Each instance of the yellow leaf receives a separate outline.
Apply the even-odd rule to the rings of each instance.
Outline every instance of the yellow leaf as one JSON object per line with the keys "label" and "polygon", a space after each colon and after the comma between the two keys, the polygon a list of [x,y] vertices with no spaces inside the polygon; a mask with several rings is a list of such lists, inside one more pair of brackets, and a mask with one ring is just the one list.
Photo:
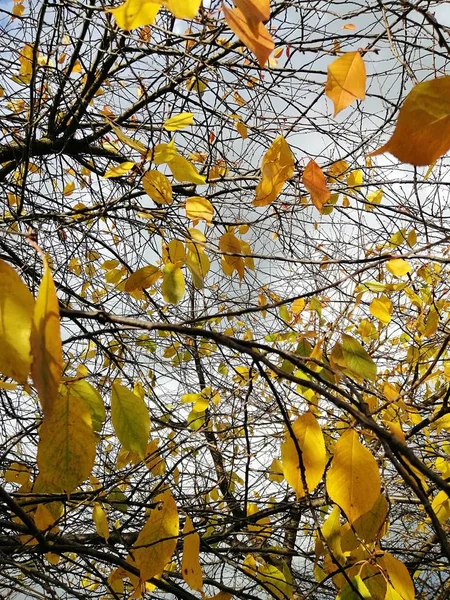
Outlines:
{"label": "yellow leaf", "polygon": [[109,124],[119,140],[124,144],[139,152],[141,154],[145,156],[147,153],[147,149],[144,144],[138,141],[131,138],[125,134],[123,132],[119,127],[109,120],[108,119],[108,124]]}
{"label": "yellow leaf", "polygon": [[220,237],[219,242],[219,248],[224,254],[223,258],[227,264],[235,268],[241,260],[242,263],[242,258],[237,256],[231,256],[231,254],[241,254],[242,252],[241,242],[233,233],[227,232]]}
{"label": "yellow leaf", "polygon": [[394,133],[388,142],[368,155],[374,156],[389,152],[402,162],[418,166],[424,166],[432,164],[450,149],[450,75],[442,77],[420,83],[413,88],[406,98],[400,110]]}
{"label": "yellow leaf", "polygon": [[196,16],[200,6],[202,0],[164,0],[163,4],[169,9],[176,18],[181,19],[192,19]]}
{"label": "yellow leaf", "polygon": [[0,372],[4,375],[12,378],[21,384],[26,383],[31,366],[31,350],[30,339],[35,301],[31,293],[22,281],[14,269],[5,262],[0,259]]}
{"label": "yellow leaf", "polygon": [[206,180],[204,176],[199,174],[197,170],[193,164],[185,158],[177,155],[167,163],[175,179],[180,182],[188,182],[201,185],[206,183]]}
{"label": "yellow leaf", "polygon": [[[296,443],[288,433],[284,442],[281,447],[281,458],[284,476],[289,485],[296,491],[297,498],[303,497],[305,492],[302,480],[302,471],[301,464],[303,466],[308,492],[312,492],[317,486],[322,478],[326,464],[326,453],[323,435],[320,427],[312,412],[308,412],[297,418],[292,427],[296,439]],[[300,457],[297,445],[300,450]]]}
{"label": "yellow leaf", "polygon": [[360,539],[368,543],[374,542],[381,536],[383,524],[385,523],[389,509],[388,503],[384,496],[380,494],[380,496],[370,510],[359,517],[353,522],[352,526]]}
{"label": "yellow leaf", "polygon": [[364,62],[359,52],[351,52],[343,55],[332,62],[328,67],[328,75],[325,89],[325,93],[332,101],[334,105],[334,116],[347,107],[356,99],[364,100],[365,96],[366,76],[366,71]]}
{"label": "yellow leaf", "polygon": [[148,265],[137,270],[126,280],[125,285],[125,291],[130,293],[138,289],[146,289],[153,286],[158,280],[162,275],[162,274],[159,268],[153,265]]}
{"label": "yellow leaf", "polygon": [[161,575],[164,569],[171,559],[176,547],[179,530],[179,522],[177,508],[174,500],[169,490],[167,490],[163,493],[152,500],[159,505],[151,511],[150,516],[140,533],[133,547],[132,552],[136,564],[139,569],[142,580],[148,580],[156,576]]}
{"label": "yellow leaf", "polygon": [[29,481],[30,477],[30,469],[25,465],[17,462],[13,462],[10,466],[5,473],[5,480],[11,483],[15,483],[21,485],[25,485]]}
{"label": "yellow leaf", "polygon": [[24,5],[21,3],[15,3],[11,11],[14,16],[18,16],[18,17],[22,16],[23,13],[25,9]]}
{"label": "yellow leaf", "polygon": [[366,199],[368,204],[365,204],[365,210],[367,211],[371,211],[376,207],[373,205],[378,205],[381,203],[383,196],[383,191],[380,189],[369,193],[368,194]]}
{"label": "yellow leaf", "polygon": [[204,285],[204,279],[210,268],[210,261],[206,253],[195,250],[188,252],[186,259],[186,264],[192,276],[192,283],[196,289],[203,289]]}
{"label": "yellow leaf", "polygon": [[436,496],[433,500],[432,505],[432,509],[435,513],[440,523],[444,523],[450,519],[450,499],[446,493],[442,489]]}
{"label": "yellow leaf", "polygon": [[[176,131],[185,128],[189,126],[193,123],[194,117],[193,113],[185,112],[171,117],[164,122],[163,127],[166,131]],[[183,0],[183,4],[187,4],[186,0]]]}
{"label": "yellow leaf", "polygon": [[186,81],[186,86],[189,91],[193,91],[201,96],[204,92],[206,89],[207,85],[207,81],[194,76],[195,77],[192,77]]}
{"label": "yellow leaf", "polygon": [[166,466],[165,461],[160,455],[158,450],[159,440],[157,438],[150,441],[147,446],[146,451],[145,464],[147,468],[152,474],[154,476],[163,475],[166,471]]}
{"label": "yellow leaf", "polygon": [[293,592],[292,581],[292,577],[286,564],[285,566],[288,577],[274,565],[268,564],[259,565],[256,575],[257,579],[261,581],[269,592],[271,596],[275,596],[279,600],[285,600],[292,597]]}
{"label": "yellow leaf", "polygon": [[408,262],[402,259],[393,259],[386,262],[386,267],[390,273],[396,277],[400,277],[404,276],[410,272],[411,272],[411,267]]}
{"label": "yellow leaf", "polygon": [[428,314],[424,324],[424,328],[422,334],[425,337],[430,337],[435,334],[438,326],[439,320],[439,314],[436,310],[434,306],[431,306]]}
{"label": "yellow leaf", "polygon": [[163,174],[156,170],[149,170],[144,176],[142,180],[143,187],[148,196],[158,204],[166,205],[171,203],[173,199],[172,192],[172,187],[168,178]]}
{"label": "yellow leaf", "polygon": [[342,550],[341,541],[340,511],[339,507],[335,505],[332,511],[325,521],[321,529],[322,533],[327,545],[328,550],[332,553],[335,558],[341,565],[344,564],[346,559]]}
{"label": "yellow leaf", "polygon": [[282,462],[278,459],[273,459],[270,467],[268,471],[268,476],[269,480],[280,483],[284,480],[283,467]]}
{"label": "yellow leaf", "polygon": [[202,572],[199,560],[200,544],[200,537],[195,531],[193,524],[189,516],[186,516],[185,526],[183,531],[184,537],[183,558],[182,556],[181,572],[184,580],[190,588],[196,591],[201,591],[203,587],[203,581]]}
{"label": "yellow leaf", "polygon": [[58,395],[49,415],[45,416],[43,423],[39,431],[40,439],[38,446],[37,461],[40,473],[44,480],[52,485],[59,491],[69,493],[89,477],[94,465],[96,448],[91,416],[87,406],[78,398],[67,393]]}
{"label": "yellow leaf", "polygon": [[28,84],[32,73],[33,67],[33,44],[26,44],[21,50],[19,55],[19,59],[20,67],[19,74],[22,79],[27,78]]}
{"label": "yellow leaf", "polygon": [[163,275],[163,281],[161,291],[165,302],[171,304],[178,304],[184,296],[185,290],[185,282],[183,273],[180,267],[172,263],[166,263],[162,269]]}
{"label": "yellow leaf", "polygon": [[324,173],[314,160],[310,160],[303,173],[302,182],[305,187],[311,195],[312,202],[319,212],[322,212],[324,205],[328,202],[331,193],[328,187]]}
{"label": "yellow leaf", "polygon": [[374,298],[370,305],[370,313],[376,318],[384,324],[388,324],[390,322],[393,309],[393,305],[390,299],[386,296],[383,295],[378,298]]}
{"label": "yellow leaf", "polygon": [[63,194],[66,197],[70,196],[73,192],[75,189],[75,184],[74,182],[70,182],[64,187]]}
{"label": "yellow leaf", "polygon": [[394,557],[390,553],[385,552],[380,562],[386,571],[391,585],[400,597],[403,600],[414,600],[415,596],[414,585],[407,568],[402,562]]}
{"label": "yellow leaf", "polygon": [[173,139],[167,144],[158,144],[150,151],[148,159],[157,165],[160,165],[164,163],[168,163],[174,159],[177,155],[177,150]]}
{"label": "yellow leaf", "polygon": [[344,512],[350,524],[364,514],[371,510],[380,495],[380,477],[377,462],[369,451],[359,442],[358,435],[354,430],[347,430],[336,443],[333,459],[327,475],[327,491],[330,497]]}
{"label": "yellow leaf", "polygon": [[342,347],[342,352],[348,369],[355,375],[364,379],[375,380],[377,372],[377,368],[371,357],[359,342],[351,336],[347,334],[342,334],[342,338],[343,342]]}
{"label": "yellow leaf", "polygon": [[98,503],[95,503],[93,510],[93,519],[98,535],[102,537],[107,541],[108,541],[110,535],[109,532],[107,518],[106,514],[102,506]]}
{"label": "yellow leaf", "polygon": [[162,246],[162,257],[164,263],[178,263],[176,262],[184,263],[186,256],[186,251],[184,243],[177,239],[173,239],[166,245]]}
{"label": "yellow leaf", "polygon": [[362,170],[357,169],[351,172],[347,177],[346,181],[349,188],[350,188],[347,193],[354,195],[354,192],[360,191],[360,185],[363,180],[363,175]]}
{"label": "yellow leaf", "polygon": [[152,0],[127,0],[117,8],[109,9],[109,11],[114,17],[119,28],[128,31],[144,25],[152,25],[160,8],[161,8],[162,2],[156,2]]}
{"label": "yellow leaf", "polygon": [[55,521],[55,518],[47,507],[43,504],[39,504],[34,515],[34,519],[36,526],[39,530],[44,531],[52,527]]}
{"label": "yellow leaf", "polygon": [[291,311],[296,315],[300,314],[305,307],[306,303],[304,299],[305,298],[299,298],[293,302],[291,306]]}
{"label": "yellow leaf", "polygon": [[125,449],[131,451],[136,452],[140,458],[144,458],[150,430],[150,419],[148,410],[143,399],[138,396],[125,387],[117,383],[113,383],[112,388],[111,411],[111,418],[113,427],[120,442]]}
{"label": "yellow leaf", "polygon": [[85,380],[79,380],[64,384],[60,389],[60,393],[66,393],[81,400],[85,404],[89,411],[91,416],[93,430],[97,432],[101,430],[106,417],[106,413],[104,403],[102,397],[96,389]]}
{"label": "yellow leaf", "polygon": [[260,66],[263,68],[275,46],[273,38],[261,20],[256,20],[244,12],[239,8],[230,9],[223,5],[224,16],[228,25],[240,40],[257,58]]}
{"label": "yellow leaf", "polygon": [[133,167],[135,163],[131,161],[126,161],[109,169],[105,172],[104,177],[105,178],[119,177],[129,172]]}
{"label": "yellow leaf", "polygon": [[44,256],[44,274],[40,285],[36,302],[31,335],[31,350],[33,358],[31,369],[31,374],[38,393],[44,414],[49,414],[57,397],[62,371],[62,347],[60,333],[59,305],[55,287],[49,266]]}
{"label": "yellow leaf", "polygon": [[256,196],[253,205],[258,206],[266,206],[275,200],[280,193],[285,183],[293,176],[294,170],[294,157],[284,137],[279,136],[273,142],[263,158],[261,166],[261,172],[262,178],[256,189]]}
{"label": "yellow leaf", "polygon": [[238,121],[235,125],[236,129],[241,137],[245,140],[248,136],[248,132],[247,127],[242,121]]}
{"label": "yellow leaf", "polygon": [[210,201],[203,197],[197,196],[192,196],[187,199],[186,204],[186,214],[187,218],[194,220],[203,220],[210,224],[211,224],[214,215],[214,211],[213,206]]}

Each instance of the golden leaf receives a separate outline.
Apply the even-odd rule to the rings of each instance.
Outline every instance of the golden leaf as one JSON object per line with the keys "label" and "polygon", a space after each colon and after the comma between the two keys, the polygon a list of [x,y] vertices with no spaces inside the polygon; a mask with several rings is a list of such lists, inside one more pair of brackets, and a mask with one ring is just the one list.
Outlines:
{"label": "golden leaf", "polygon": [[109,532],[107,519],[106,514],[103,508],[99,503],[95,503],[93,510],[93,519],[98,535],[102,537],[107,541],[108,541],[110,535]]}
{"label": "golden leaf", "polygon": [[[304,474],[308,488],[308,492],[312,492],[317,486],[322,478],[326,464],[326,453],[324,440],[322,432],[317,420],[310,411],[297,418],[292,427],[296,439],[296,443],[288,432],[285,441],[281,447],[281,458],[284,476],[289,485],[296,491],[297,498],[303,497],[305,492],[302,480],[302,470],[301,465],[303,465]],[[300,450],[300,457],[297,447],[298,446]]]}
{"label": "golden leaf", "polygon": [[175,179],[180,182],[188,182],[201,185],[206,183],[205,177],[199,173],[193,164],[185,158],[177,155],[167,163]]}
{"label": "golden leaf", "polygon": [[22,384],[26,383],[31,366],[31,347],[30,340],[35,302],[31,293],[11,266],[0,259],[0,372],[4,375],[13,379]]}
{"label": "golden leaf", "polygon": [[201,591],[203,587],[203,581],[202,572],[199,560],[200,546],[200,537],[195,531],[193,524],[189,516],[186,516],[185,526],[183,530],[184,537],[183,558],[182,556],[181,573],[183,578],[190,588],[196,591]]}
{"label": "golden leaf", "polygon": [[266,206],[275,200],[280,193],[285,183],[293,176],[294,170],[294,157],[284,137],[279,136],[273,142],[263,158],[261,166],[261,172],[262,178],[256,189],[256,196],[253,205],[258,206]]}
{"label": "golden leaf", "polygon": [[328,67],[328,75],[325,89],[325,93],[332,101],[334,105],[334,116],[347,107],[356,99],[365,100],[366,71],[364,62],[359,52],[349,52],[333,61]]}
{"label": "golden leaf", "polygon": [[150,430],[150,421],[149,412],[143,399],[118,383],[114,383],[112,387],[111,408],[111,418],[113,427],[120,442],[125,449],[137,453],[140,458],[144,458]]}
{"label": "golden leaf", "polygon": [[105,178],[119,177],[129,172],[133,167],[135,163],[131,161],[127,161],[112,167],[105,172],[104,177]]}
{"label": "golden leaf", "polygon": [[386,262],[386,267],[390,273],[396,277],[402,277],[406,275],[411,271],[411,267],[408,262],[403,259],[393,259]]}
{"label": "golden leaf", "polygon": [[314,160],[310,160],[305,169],[303,174],[302,181],[303,184],[310,194],[313,203],[319,212],[321,212],[324,206],[330,198],[331,193],[328,187],[324,173]]}
{"label": "golden leaf", "polygon": [[45,416],[44,421],[39,431],[40,438],[38,446],[37,461],[40,473],[45,481],[51,484],[59,491],[69,493],[89,477],[95,462],[96,445],[91,416],[87,406],[78,398],[67,393],[58,395],[49,415]]}
{"label": "golden leaf", "polygon": [[373,299],[370,305],[370,313],[381,322],[384,324],[388,324],[390,322],[393,309],[393,305],[390,299],[387,296],[383,295],[378,298]]}
{"label": "golden leaf", "polygon": [[186,216],[190,219],[195,221],[199,220],[203,220],[210,224],[214,215],[214,211],[213,206],[210,201],[203,197],[197,196],[192,196],[187,199],[186,204]]}
{"label": "golden leaf", "polygon": [[62,347],[60,333],[59,305],[55,287],[48,263],[44,256],[44,274],[40,285],[36,302],[31,335],[31,350],[33,358],[31,369],[31,374],[38,393],[44,414],[49,414],[57,397],[62,371]]}
{"label": "golden leaf", "polygon": [[172,186],[168,178],[163,174],[156,170],[149,170],[144,176],[142,180],[143,187],[145,191],[152,200],[158,204],[166,205],[171,203],[173,199],[172,190]]}
{"label": "golden leaf", "polygon": [[[166,131],[176,131],[185,128],[189,126],[193,123],[194,117],[193,113],[189,112],[185,112],[171,117],[164,122],[163,127]],[[186,4],[185,0],[184,0],[184,4]]]}
{"label": "golden leaf", "polygon": [[417,166],[425,166],[433,163],[450,149],[450,76],[443,77],[420,83],[413,88],[406,98],[400,110],[394,133],[389,141],[367,156],[374,156],[389,152],[401,161]]}
{"label": "golden leaf", "polygon": [[257,21],[253,19],[239,8],[230,9],[223,5],[225,19],[228,25],[240,40],[257,58],[260,66],[263,68],[275,46],[273,38],[265,26],[262,21]]}
{"label": "golden leaf", "polygon": [[202,0],[163,0],[163,4],[169,9],[176,18],[181,19],[192,19],[196,16],[200,6]]}
{"label": "golden leaf", "polygon": [[163,281],[161,289],[162,294],[165,301],[170,304],[178,304],[184,296],[185,290],[185,282],[183,273],[180,267],[172,263],[166,263],[162,269],[163,275]]}
{"label": "golden leaf", "polygon": [[377,462],[368,449],[359,442],[358,435],[355,430],[347,430],[336,443],[333,459],[327,475],[327,491],[331,499],[344,511],[349,523],[353,523],[359,517],[372,509],[380,494],[380,477]]}
{"label": "golden leaf", "polygon": [[146,289],[153,286],[158,280],[162,275],[162,274],[159,268],[153,265],[148,265],[137,270],[126,280],[125,285],[125,291],[130,293],[138,289]]}
{"label": "golden leaf", "polygon": [[385,552],[379,563],[383,566],[387,573],[390,584],[402,600],[414,600],[415,594],[414,585],[407,568],[404,563],[397,559],[389,553]]}
{"label": "golden leaf", "polygon": [[124,30],[129,31],[144,25],[152,25],[160,8],[161,8],[162,2],[156,2],[152,0],[127,0],[117,8],[109,9],[109,11],[114,17],[118,26]]}
{"label": "golden leaf", "polygon": [[165,567],[171,559],[176,547],[179,530],[179,522],[177,508],[174,500],[169,490],[167,490],[162,494],[153,499],[157,504],[156,508],[152,509],[150,516],[140,533],[133,547],[132,552],[135,562],[140,571],[142,580],[148,580],[156,576],[161,575]]}

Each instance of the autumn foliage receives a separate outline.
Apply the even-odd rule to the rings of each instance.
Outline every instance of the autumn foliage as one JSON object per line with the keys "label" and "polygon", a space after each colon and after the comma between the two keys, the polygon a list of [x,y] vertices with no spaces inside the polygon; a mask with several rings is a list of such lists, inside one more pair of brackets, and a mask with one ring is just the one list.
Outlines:
{"label": "autumn foliage", "polygon": [[448,253],[450,115],[449,32],[429,3],[354,5],[254,0],[202,4],[200,0],[126,0],[113,5],[16,1],[0,14],[0,165],[3,210],[0,243],[0,330],[1,478],[0,585],[4,598],[135,598],[323,600],[446,600],[450,593],[450,357]]}

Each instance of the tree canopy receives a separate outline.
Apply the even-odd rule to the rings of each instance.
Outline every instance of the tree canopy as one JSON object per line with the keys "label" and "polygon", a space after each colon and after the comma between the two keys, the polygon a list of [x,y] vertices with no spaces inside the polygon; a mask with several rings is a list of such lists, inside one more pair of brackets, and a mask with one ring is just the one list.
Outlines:
{"label": "tree canopy", "polygon": [[450,35],[445,3],[401,0],[363,2],[264,0],[127,0],[110,5],[92,0],[9,0],[0,7],[0,181],[2,209],[0,232],[0,585],[4,599],[124,599],[133,598],[323,600],[445,600],[450,595],[450,379],[449,222],[450,76],[448,70]]}

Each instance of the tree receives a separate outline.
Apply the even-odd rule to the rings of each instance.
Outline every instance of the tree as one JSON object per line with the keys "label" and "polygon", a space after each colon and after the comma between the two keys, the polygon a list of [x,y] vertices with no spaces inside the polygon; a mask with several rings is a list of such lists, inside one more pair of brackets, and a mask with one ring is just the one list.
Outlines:
{"label": "tree", "polygon": [[397,1],[361,3],[238,0],[234,4],[130,0],[112,7],[97,3],[16,1],[1,11],[0,172],[3,206],[0,265],[1,533],[0,537],[1,587],[5,598],[109,598],[156,597],[238,599],[276,598],[408,600],[449,598],[450,451],[448,249],[450,114],[449,35],[443,3]]}

